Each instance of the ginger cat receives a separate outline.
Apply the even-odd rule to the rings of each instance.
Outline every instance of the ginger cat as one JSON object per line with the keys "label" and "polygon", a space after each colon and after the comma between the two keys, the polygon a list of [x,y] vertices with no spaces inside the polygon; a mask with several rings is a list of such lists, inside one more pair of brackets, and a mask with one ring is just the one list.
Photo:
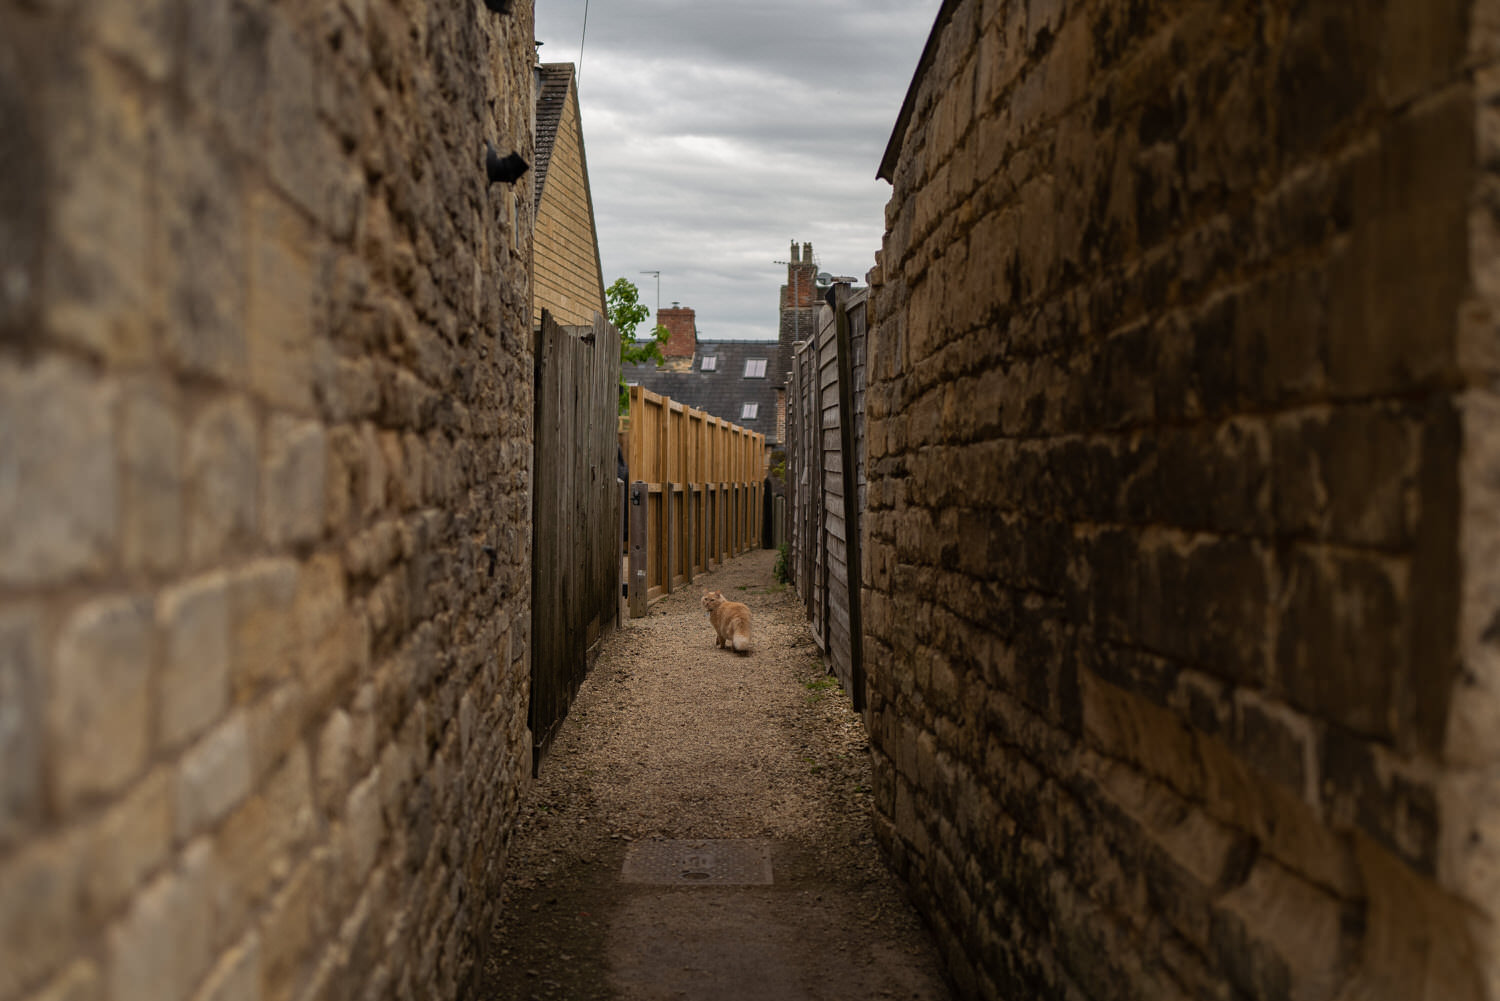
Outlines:
{"label": "ginger cat", "polygon": [[726,600],[721,591],[711,591],[704,594],[702,603],[717,634],[716,647],[731,648],[737,652],[744,653],[749,651],[751,614],[747,606],[741,603]]}

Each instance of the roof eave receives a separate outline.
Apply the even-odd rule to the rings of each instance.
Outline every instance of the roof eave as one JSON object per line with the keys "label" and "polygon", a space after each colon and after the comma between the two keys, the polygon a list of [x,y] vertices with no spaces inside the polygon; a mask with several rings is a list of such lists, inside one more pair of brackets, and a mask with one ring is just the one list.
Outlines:
{"label": "roof eave", "polygon": [[944,0],[932,27],[907,92],[901,109],[875,177],[894,184],[894,176],[920,86],[935,60],[942,32],[951,19],[961,0]]}

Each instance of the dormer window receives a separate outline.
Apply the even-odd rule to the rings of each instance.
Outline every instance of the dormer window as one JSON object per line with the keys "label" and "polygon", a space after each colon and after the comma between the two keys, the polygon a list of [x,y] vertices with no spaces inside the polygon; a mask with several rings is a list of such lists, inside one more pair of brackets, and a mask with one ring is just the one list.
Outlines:
{"label": "dormer window", "polygon": [[744,378],[765,378],[767,359],[748,359],[745,364]]}
{"label": "dormer window", "polygon": [[717,356],[702,356],[700,370],[706,372],[716,370]]}
{"label": "dormer window", "polygon": [[742,406],[741,420],[753,420],[757,418],[758,414],[758,403],[744,403]]}

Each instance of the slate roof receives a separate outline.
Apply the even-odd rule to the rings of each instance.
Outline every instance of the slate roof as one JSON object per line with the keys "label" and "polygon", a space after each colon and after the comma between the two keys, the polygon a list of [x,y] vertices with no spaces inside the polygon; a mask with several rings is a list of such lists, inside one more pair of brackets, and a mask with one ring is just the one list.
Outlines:
{"label": "slate roof", "polygon": [[535,206],[539,207],[550,161],[567,96],[574,74],[574,63],[553,63],[539,65],[540,83],[537,100],[535,149],[536,163],[534,177]]}
{"label": "slate roof", "polygon": [[[776,371],[779,348],[777,341],[720,341],[698,340],[690,371],[673,371],[666,368],[659,369],[652,363],[625,367],[625,380],[766,436],[767,443],[781,444],[777,438],[777,390],[785,385],[785,374]],[[747,378],[745,374],[747,361],[765,362],[763,376]],[[746,403],[757,405],[756,417],[742,417]],[[705,356],[715,358],[712,371],[702,371]]]}

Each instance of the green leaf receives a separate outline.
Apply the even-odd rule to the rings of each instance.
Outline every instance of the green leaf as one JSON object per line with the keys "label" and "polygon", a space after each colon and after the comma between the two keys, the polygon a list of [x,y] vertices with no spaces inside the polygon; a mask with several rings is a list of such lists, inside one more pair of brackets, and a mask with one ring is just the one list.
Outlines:
{"label": "green leaf", "polygon": [[624,377],[624,366],[654,361],[658,367],[664,363],[665,357],[661,349],[670,334],[665,326],[657,324],[647,339],[636,341],[635,329],[650,316],[650,308],[639,301],[639,290],[635,284],[622,277],[616,279],[605,291],[608,320],[620,333],[620,357],[621,365],[619,413],[628,412],[628,389]]}

